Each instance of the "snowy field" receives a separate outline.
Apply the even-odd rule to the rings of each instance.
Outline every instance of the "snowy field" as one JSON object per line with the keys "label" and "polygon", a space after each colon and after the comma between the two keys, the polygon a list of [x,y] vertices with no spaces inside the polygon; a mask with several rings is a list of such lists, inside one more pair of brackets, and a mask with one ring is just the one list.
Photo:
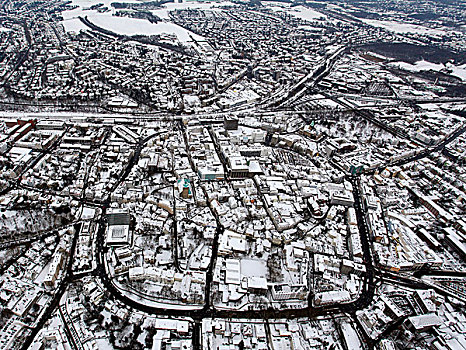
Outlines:
{"label": "snowy field", "polygon": [[456,66],[449,64],[447,64],[447,68],[451,69],[452,71],[451,75],[456,76],[460,78],[464,81],[466,82],[466,64],[460,65],[462,66]]}
{"label": "snowy field", "polygon": [[[190,35],[197,40],[205,40],[200,36],[195,34],[173,23],[160,22],[156,24],[154,24],[142,19],[138,19],[123,17],[115,17],[108,13],[102,14],[93,13],[88,15],[87,15],[90,21],[96,25],[103,28],[114,32],[118,34],[127,35],[132,35],[139,34],[143,35],[174,34],[177,36],[179,41],[184,42],[191,41]],[[77,17],[66,19],[62,22],[67,32],[73,31],[77,32],[82,29],[89,29]]]}
{"label": "snowy field", "polygon": [[446,67],[442,64],[437,64],[433,63],[423,60],[422,60],[412,64],[403,61],[399,62],[390,62],[389,65],[390,65],[407,70],[417,72],[422,71],[426,71],[430,70],[439,71],[445,68]]}
{"label": "snowy field", "polygon": [[173,11],[179,9],[199,9],[206,10],[214,8],[220,6],[236,6],[232,2],[226,1],[221,1],[217,2],[213,1],[208,3],[204,2],[192,1],[180,3],[169,3],[162,5],[161,9],[154,10],[150,11],[155,15],[163,19],[169,19],[169,14],[168,16],[169,11]]}
{"label": "snowy field", "polygon": [[442,64],[438,64],[430,62],[423,60],[411,64],[406,62],[391,62],[388,64],[402,69],[414,72],[426,71],[431,70],[436,71],[440,71],[443,69],[447,69],[450,75],[456,76],[466,82],[466,64],[459,66],[452,65],[451,63],[447,63],[446,65]]}
{"label": "snowy field", "polygon": [[[116,11],[110,4],[116,0],[72,0],[72,5],[78,5],[79,7],[73,10],[63,12],[64,21],[62,23],[67,31],[78,31],[82,29],[89,29],[79,20],[78,16],[87,16],[90,21],[98,26],[122,35],[133,35],[137,34],[146,35],[154,35],[166,33],[171,34],[175,34],[181,42],[186,42],[191,40],[190,35],[197,40],[205,40],[200,36],[195,34],[169,21],[168,12],[175,9],[192,8],[208,9],[218,5],[227,5],[232,3],[226,2],[203,3],[194,1],[185,3],[171,3],[164,5],[161,9],[153,10],[153,14],[165,20],[155,24],[143,19],[139,19],[113,16]],[[99,3],[103,3],[111,10],[105,13],[101,13],[91,10],[83,10],[85,8]],[[124,2],[130,2],[139,3],[139,1],[133,0],[124,0]]]}
{"label": "snowy field", "polygon": [[319,19],[327,19],[327,16],[317,11],[302,6],[290,7],[290,5],[286,3],[269,2],[265,1],[262,3],[268,8],[272,10],[277,12],[282,11],[286,12],[289,14],[301,19],[311,21]]}
{"label": "snowy field", "polygon": [[[171,34],[175,34],[181,42],[186,42],[191,40],[190,35],[197,40],[205,40],[204,38],[189,31],[175,24],[170,22],[169,12],[178,9],[201,9],[206,10],[222,6],[235,6],[229,1],[207,2],[190,1],[182,3],[169,3],[164,5],[159,9],[150,11],[164,21],[156,24],[151,23],[147,20],[124,17],[112,16],[117,11],[110,5],[117,0],[72,0],[72,5],[78,5],[79,7],[73,10],[63,12],[64,21],[62,23],[68,32],[72,31],[77,32],[82,29],[88,29],[78,18],[78,16],[87,16],[91,22],[101,27],[123,35],[133,35],[137,34],[148,35],[154,35],[166,33]],[[284,11],[298,18],[311,21],[319,19],[326,19],[327,17],[320,12],[300,6],[295,7],[291,7],[287,4],[272,2],[267,2],[265,5],[274,11]],[[93,10],[85,10],[83,9],[99,3],[102,3],[111,10],[105,13],[100,13]],[[124,2],[140,3],[137,0],[120,0]]]}
{"label": "snowy field", "polygon": [[[449,31],[439,29],[435,29],[422,26],[418,25],[401,23],[393,21],[384,21],[368,19],[360,19],[365,23],[371,25],[375,27],[380,27],[393,32],[401,34],[411,33],[420,34],[420,35],[424,34],[442,36],[454,31],[447,30]],[[459,33],[458,31],[454,33]]]}

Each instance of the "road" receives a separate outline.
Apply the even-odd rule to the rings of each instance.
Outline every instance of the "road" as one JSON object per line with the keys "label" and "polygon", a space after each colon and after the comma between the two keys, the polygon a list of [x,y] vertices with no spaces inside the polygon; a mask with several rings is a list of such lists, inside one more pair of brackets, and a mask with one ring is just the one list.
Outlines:
{"label": "road", "polygon": [[375,116],[371,110],[358,108],[358,107],[353,105],[348,102],[321,91],[320,93],[330,99],[334,102],[348,110],[353,110],[356,114],[360,116],[384,130],[397,137],[404,139],[410,139],[408,134],[403,130],[393,127],[377,118]]}
{"label": "road", "polygon": [[[195,349],[200,349],[200,322],[205,318],[229,318],[252,319],[262,318],[267,319],[314,317],[344,312],[353,312],[369,305],[372,299],[374,291],[373,279],[374,273],[366,227],[363,220],[359,220],[359,227],[361,235],[367,272],[363,279],[363,287],[359,298],[350,303],[320,307],[315,307],[310,304],[303,308],[288,308],[279,310],[271,308],[260,310],[260,316],[257,310],[223,310],[214,308],[211,298],[211,290],[213,275],[218,253],[218,240],[224,229],[217,216],[217,228],[213,242],[211,259],[206,276],[206,284],[204,305],[198,309],[190,310],[177,309],[168,307],[162,308],[150,306],[131,298],[124,294],[114,285],[105,266],[105,245],[106,211],[110,204],[111,193],[126,179],[139,159],[141,151],[147,141],[157,135],[152,135],[144,139],[140,139],[131,158],[125,168],[101,205],[102,214],[99,221],[99,227],[96,238],[96,252],[97,266],[95,272],[108,292],[116,299],[133,308],[154,315],[162,315],[174,317],[190,317],[196,322],[193,331],[193,342]],[[29,337],[24,348],[28,346],[45,322],[51,315],[57,306],[60,298],[73,278],[71,269],[77,234],[73,241],[72,250],[67,269],[67,275],[58,288],[53,300]],[[363,215],[361,201],[358,188],[358,178],[351,178],[354,187],[355,207],[359,219]],[[183,131],[186,140],[186,135]]]}
{"label": "road", "polygon": [[[216,217],[217,227],[213,242],[211,260],[206,275],[206,281],[204,305],[198,309],[190,310],[177,309],[168,307],[160,308],[147,305],[140,301],[130,298],[114,285],[105,266],[105,245],[106,211],[110,204],[111,193],[126,179],[139,159],[142,149],[147,141],[159,134],[154,134],[138,141],[133,154],[125,168],[101,205],[102,209],[96,241],[96,249],[97,267],[95,272],[108,292],[116,299],[133,308],[154,315],[161,315],[173,317],[188,317],[194,320],[193,337],[193,344],[195,349],[200,349],[201,330],[200,325],[203,318],[211,318],[262,319],[266,320],[274,319],[311,318],[339,313],[346,313],[354,315],[355,311],[365,308],[372,302],[375,290],[374,277],[380,275],[401,284],[416,288],[432,287],[427,285],[420,280],[379,271],[374,269],[368,231],[364,218],[364,214],[358,176],[347,176],[353,187],[354,203],[364,256],[364,262],[367,272],[362,276],[363,284],[359,297],[350,303],[317,307],[311,305],[301,308],[286,308],[277,310],[270,307],[260,310],[227,310],[214,308],[211,298],[211,290],[214,270],[218,254],[218,240],[224,229],[218,217]],[[57,307],[60,299],[69,284],[74,278],[71,270],[73,257],[77,238],[77,233],[73,240],[65,277],[59,285],[53,298],[43,315],[26,340],[22,349],[26,349]],[[466,131],[465,125],[437,146],[428,150],[433,152],[443,149],[447,144]],[[179,122],[185,139],[186,146],[188,145],[185,129],[183,123]],[[403,161],[408,162],[418,158],[414,157]],[[81,197],[79,200],[84,201]]]}
{"label": "road", "polygon": [[277,97],[272,98],[272,101],[261,101],[266,103],[268,108],[273,108],[285,106],[293,102],[303,95],[307,91],[312,88],[328,74],[336,61],[342,53],[349,48],[341,47],[332,54],[322,60],[319,65],[293,86],[292,86],[285,92]]}
{"label": "road", "polygon": [[[369,244],[368,231],[364,221],[360,219],[363,215],[362,202],[359,192],[359,178],[350,178],[354,188],[355,208],[357,214],[367,274],[363,278],[363,286],[359,297],[355,301],[345,304],[316,307],[309,305],[303,308],[290,308],[277,310],[272,308],[263,309],[258,315],[258,310],[221,310],[214,307],[211,301],[211,289],[213,274],[218,252],[218,239],[224,229],[217,217],[217,229],[213,243],[211,261],[206,276],[206,285],[204,307],[193,310],[185,310],[166,307],[160,308],[151,306],[130,298],[119,290],[112,282],[105,268],[105,250],[104,246],[106,225],[105,212],[109,204],[109,199],[104,205],[97,235],[97,271],[100,278],[107,291],[116,299],[133,308],[154,315],[162,315],[174,317],[188,317],[194,319],[197,329],[199,323],[205,318],[274,319],[309,318],[343,312],[350,313],[368,306],[371,302],[374,294],[374,269],[372,265],[372,258]],[[119,184],[131,170],[140,155],[137,151],[120,178]],[[200,339],[194,339],[195,349],[199,349]],[[199,330],[193,332],[194,337],[201,336]]]}
{"label": "road", "polygon": [[[218,251],[218,240],[224,229],[217,216],[217,228],[213,242],[211,259],[206,276],[205,298],[203,306],[198,309],[192,310],[177,309],[168,307],[160,308],[147,305],[122,293],[113,283],[105,266],[105,247],[106,211],[110,204],[111,193],[126,179],[139,159],[141,151],[147,141],[157,135],[152,135],[144,139],[140,139],[127,165],[102,204],[102,214],[100,218],[96,241],[96,248],[97,267],[95,272],[108,292],[117,300],[135,309],[154,315],[161,315],[173,317],[187,317],[194,320],[193,337],[193,345],[195,349],[200,349],[201,339],[201,330],[200,326],[202,319],[207,318],[265,319],[263,320],[276,319],[311,318],[339,313],[346,313],[354,315],[355,311],[365,308],[372,302],[375,290],[374,277],[379,274],[401,284],[416,288],[422,288],[431,287],[419,280],[378,271],[374,269],[368,231],[364,218],[364,214],[358,176],[347,176],[353,187],[354,203],[364,256],[364,262],[367,272],[362,276],[363,282],[361,292],[358,298],[350,303],[316,307],[310,304],[303,308],[286,308],[277,310],[270,307],[262,310],[226,310],[214,308],[211,298],[211,289]],[[24,343],[23,349],[27,349],[37,334],[52,314],[58,305],[60,299],[67,287],[74,277],[71,270],[76,242],[79,230],[76,230],[66,271],[66,276],[59,285],[51,303],[47,307],[45,312]],[[466,130],[462,128],[436,148],[439,149]],[[183,130],[185,141],[187,140],[185,130]]]}
{"label": "road", "polygon": [[[360,193],[360,178],[356,176],[346,176],[353,186],[354,206],[356,213],[361,241],[366,272],[362,277],[362,286],[360,295],[357,299],[349,303],[316,307],[309,303],[307,307],[275,309],[271,307],[260,310],[226,310],[216,308],[211,299],[211,291],[215,266],[218,256],[218,246],[219,238],[225,231],[219,219],[215,214],[217,226],[212,245],[212,256],[206,274],[206,280],[204,304],[197,309],[178,309],[167,307],[161,308],[148,305],[135,299],[130,298],[115,286],[106,268],[105,251],[106,212],[110,205],[111,195],[130,174],[134,166],[138,163],[141,151],[148,140],[159,134],[155,134],[139,140],[127,165],[109,192],[105,200],[101,202],[102,213],[99,220],[99,226],[96,238],[96,253],[97,265],[95,273],[100,279],[107,291],[117,300],[135,309],[153,315],[161,315],[173,317],[187,317],[194,320],[194,326],[192,334],[194,349],[200,349],[201,343],[201,322],[204,318],[245,319],[276,319],[311,318],[339,313],[346,313],[354,315],[355,311],[365,308],[373,301],[375,290],[374,277],[382,276],[401,284],[416,288],[432,287],[418,279],[380,271],[374,268],[368,229],[364,218],[365,214]],[[69,283],[73,281],[72,265],[79,229],[77,229],[72,242],[70,255],[67,264],[65,278],[60,282],[51,302],[36,325],[31,331],[21,349],[27,349],[37,334],[51,316],[57,306]],[[316,84],[316,82],[328,73],[342,49],[329,58],[320,68],[294,86],[285,96],[272,102],[271,107],[282,106],[291,102]],[[406,138],[407,134],[377,120],[371,111],[356,108],[331,96],[327,96],[343,106],[348,110],[353,110],[358,114],[396,136]],[[466,124],[437,146],[429,148],[414,156],[390,165],[402,165],[422,158],[443,149],[447,145],[466,131]],[[179,121],[185,141],[187,151],[192,168],[194,168],[188,147],[185,125]],[[224,170],[227,175],[226,165],[217,144],[214,142],[218,155],[223,160]],[[174,243],[177,250],[177,228],[173,232],[175,238]],[[34,162],[38,161],[48,152],[43,152]],[[154,119],[169,116],[153,115]],[[60,140],[57,140],[51,150],[57,146]],[[433,272],[421,271],[427,275]],[[78,198],[83,203],[85,198]],[[170,120],[176,119],[172,115]]]}
{"label": "road", "polygon": [[442,141],[438,146],[428,147],[420,152],[406,158],[395,161],[389,162],[374,169],[368,169],[363,172],[366,174],[374,174],[377,170],[381,171],[390,166],[400,166],[405,165],[418,160],[425,158],[434,153],[441,151],[450,143],[466,132],[466,124],[460,127],[454,132]]}
{"label": "road", "polygon": [[34,328],[32,328],[21,347],[22,350],[27,350],[30,346],[36,336],[50,318],[58,306],[61,298],[65,292],[69,284],[72,280],[72,268],[76,245],[80,230],[81,224],[77,224],[75,227],[75,232],[73,237],[69,255],[67,262],[65,276],[61,281],[55,291],[53,295],[52,300],[48,305],[38,321],[37,322]]}
{"label": "road", "polygon": [[[122,293],[112,282],[105,267],[104,245],[106,224],[105,219],[105,211],[109,204],[109,199],[104,203],[102,215],[99,224],[99,230],[97,234],[97,273],[106,289],[114,298],[135,309],[154,315],[161,315],[173,317],[185,317],[192,318],[195,323],[193,331],[193,344],[195,349],[200,349],[201,338],[200,323],[204,318],[266,319],[264,320],[274,319],[311,318],[338,313],[346,313],[354,315],[355,311],[365,308],[372,302],[375,291],[374,276],[381,275],[402,284],[415,288],[424,288],[429,287],[421,281],[402,276],[388,274],[375,269],[372,258],[369,235],[364,216],[364,212],[360,190],[359,176],[347,176],[353,187],[354,203],[362,245],[364,261],[366,272],[363,276],[363,285],[359,297],[352,302],[345,304],[332,305],[321,307],[315,307],[310,304],[306,307],[296,309],[292,308],[278,309],[268,308],[261,310],[225,310],[215,308],[211,300],[211,289],[213,274],[218,252],[218,239],[223,232],[223,228],[217,217],[217,229],[213,243],[211,261],[206,276],[206,284],[204,306],[198,309],[190,310],[177,309],[168,307],[160,308],[147,305]],[[143,142],[139,142],[134,154],[113,190],[124,180],[138,160]],[[435,148],[439,150],[464,131],[464,127]],[[187,139],[185,130],[183,132],[186,144]],[[399,322],[393,326],[397,326]]]}

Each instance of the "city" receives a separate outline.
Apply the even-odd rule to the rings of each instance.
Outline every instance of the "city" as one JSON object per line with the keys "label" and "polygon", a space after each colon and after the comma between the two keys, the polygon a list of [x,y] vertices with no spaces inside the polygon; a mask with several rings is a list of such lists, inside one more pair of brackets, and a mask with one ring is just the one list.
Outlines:
{"label": "city", "polygon": [[0,4],[0,349],[221,349],[335,349],[417,349],[466,350],[466,16],[466,3],[454,0],[399,1],[319,0],[242,1],[46,0],[30,1],[2,0]]}

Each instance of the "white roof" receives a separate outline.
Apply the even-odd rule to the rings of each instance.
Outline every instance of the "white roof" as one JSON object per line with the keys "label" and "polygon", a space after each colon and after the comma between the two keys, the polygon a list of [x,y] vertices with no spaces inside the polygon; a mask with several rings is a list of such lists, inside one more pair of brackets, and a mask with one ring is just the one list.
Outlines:
{"label": "white roof", "polygon": [[346,344],[348,349],[362,349],[362,347],[358,336],[356,332],[352,326],[348,323],[343,323],[342,325],[341,323],[341,328],[344,338]]}
{"label": "white roof", "polygon": [[172,330],[180,332],[187,332],[187,331],[189,327],[189,322],[187,321],[176,320],[166,319],[157,318],[155,324],[155,328],[157,329]]}
{"label": "white roof", "polygon": [[413,325],[415,329],[422,329],[426,327],[434,326],[439,325],[443,322],[441,320],[436,314],[432,313],[428,313],[430,314],[426,314],[417,316],[413,316],[408,318],[409,322]]}
{"label": "white roof", "polygon": [[262,277],[249,277],[247,281],[248,287],[248,288],[257,289],[267,289],[267,282],[266,278]]}
{"label": "white roof", "polygon": [[129,244],[130,238],[131,238],[129,232],[129,226],[127,225],[112,225],[114,226],[109,226],[107,230],[107,238],[106,243],[109,244]]}

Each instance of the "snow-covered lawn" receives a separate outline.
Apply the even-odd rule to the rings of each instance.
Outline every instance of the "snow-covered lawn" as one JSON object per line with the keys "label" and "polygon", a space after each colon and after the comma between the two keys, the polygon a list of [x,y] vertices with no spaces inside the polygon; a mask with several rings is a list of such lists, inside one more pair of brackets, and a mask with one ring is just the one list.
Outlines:
{"label": "snow-covered lawn", "polygon": [[456,76],[460,78],[465,82],[466,82],[466,64],[460,65],[462,66],[456,66],[449,64],[447,64],[447,68],[451,69],[452,71],[453,72],[449,74]]}

